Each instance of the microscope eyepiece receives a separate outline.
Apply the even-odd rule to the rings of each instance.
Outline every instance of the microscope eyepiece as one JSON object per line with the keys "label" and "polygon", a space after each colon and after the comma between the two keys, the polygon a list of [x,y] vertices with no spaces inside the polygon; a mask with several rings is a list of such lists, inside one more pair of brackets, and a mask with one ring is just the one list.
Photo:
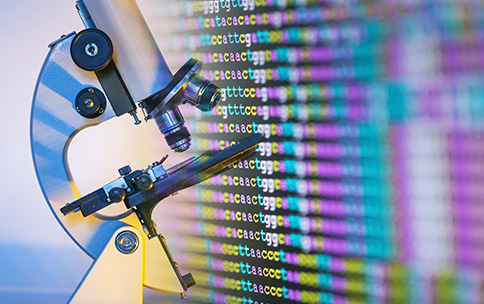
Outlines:
{"label": "microscope eyepiece", "polygon": [[186,100],[199,109],[205,112],[210,111],[217,105],[219,101],[221,96],[219,88],[212,84],[207,80],[196,74],[195,73],[188,83],[184,93]]}

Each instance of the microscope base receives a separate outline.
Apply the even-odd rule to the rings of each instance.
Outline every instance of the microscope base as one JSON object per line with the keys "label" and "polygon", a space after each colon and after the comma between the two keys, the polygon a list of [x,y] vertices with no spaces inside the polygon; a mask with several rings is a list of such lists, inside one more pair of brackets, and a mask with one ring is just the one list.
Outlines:
{"label": "microscope base", "polygon": [[[105,303],[115,303],[119,304],[126,303],[143,303],[143,259],[144,243],[142,237],[137,229],[127,226],[117,230],[108,243],[100,255],[94,262],[84,277],[69,301],[69,303],[80,303],[84,304]],[[125,232],[135,235],[139,241],[132,253],[124,253],[118,250],[116,242],[122,241],[118,237]]]}

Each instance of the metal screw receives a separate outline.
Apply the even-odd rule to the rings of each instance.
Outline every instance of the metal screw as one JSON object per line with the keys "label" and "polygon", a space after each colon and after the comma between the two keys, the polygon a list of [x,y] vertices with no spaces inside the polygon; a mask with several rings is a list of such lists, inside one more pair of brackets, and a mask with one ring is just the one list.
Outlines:
{"label": "metal screw", "polygon": [[134,118],[135,122],[135,125],[137,125],[141,124],[141,122],[138,117],[136,113],[136,111],[132,111],[131,113],[130,111],[130,115]]}
{"label": "metal screw", "polygon": [[122,231],[116,238],[116,248],[121,252],[125,254],[130,254],[136,251],[138,247],[138,237],[133,232],[129,231]]}
{"label": "metal screw", "polygon": [[125,236],[122,240],[122,246],[126,248],[129,248],[132,244],[132,242],[130,238],[126,237]]}
{"label": "metal screw", "polygon": [[94,105],[94,100],[91,98],[86,98],[84,101],[84,105],[88,108],[92,108]]}
{"label": "metal screw", "polygon": [[97,55],[98,53],[98,46],[94,43],[88,43],[85,48],[85,52],[88,56],[93,57]]}

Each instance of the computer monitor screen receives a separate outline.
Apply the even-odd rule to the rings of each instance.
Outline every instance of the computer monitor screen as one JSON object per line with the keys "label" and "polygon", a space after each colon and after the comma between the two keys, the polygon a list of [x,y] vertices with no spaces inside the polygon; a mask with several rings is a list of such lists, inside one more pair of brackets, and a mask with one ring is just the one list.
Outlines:
{"label": "computer monitor screen", "polygon": [[339,0],[236,0],[171,1],[146,0],[139,3],[167,63],[175,71],[191,57],[204,63],[201,75],[221,88],[221,102],[209,113],[185,110],[186,124],[192,134],[192,152],[220,151],[256,132],[264,135],[254,157],[234,164],[232,169],[178,195],[176,204],[164,204],[159,210],[158,228],[164,233],[182,270],[193,274],[197,284],[187,292],[191,303],[483,303],[484,234],[484,2],[471,0],[397,0],[393,1]]}

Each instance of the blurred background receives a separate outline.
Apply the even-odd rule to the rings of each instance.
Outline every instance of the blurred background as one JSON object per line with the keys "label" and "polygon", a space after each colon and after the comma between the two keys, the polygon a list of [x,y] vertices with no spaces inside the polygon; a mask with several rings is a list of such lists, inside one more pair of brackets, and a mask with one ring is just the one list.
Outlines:
{"label": "blurred background", "polygon": [[[472,0],[352,1],[289,0],[285,1],[183,1],[139,0],[139,4],[172,72],[192,56],[204,62],[203,76],[223,88],[221,107],[203,116],[189,110],[185,116],[194,139],[193,152],[217,151],[243,132],[224,129],[224,124],[259,124],[271,149],[260,149],[257,156],[260,161],[280,161],[278,172],[260,168],[248,169],[243,167],[230,171],[227,177],[278,178],[294,186],[273,191],[258,187],[235,187],[215,178],[181,195],[176,201],[165,201],[162,212],[157,212],[159,230],[163,232],[182,269],[194,273],[198,284],[188,292],[191,302],[228,303],[244,296],[264,303],[281,301],[273,296],[243,292],[224,285],[226,278],[291,289],[293,298],[283,300],[289,303],[483,303],[484,237],[484,188],[484,3]],[[32,164],[29,133],[31,103],[35,85],[50,42],[64,34],[84,28],[71,0],[0,1],[0,87],[2,94],[0,149],[3,168],[0,183],[0,303],[65,303],[92,261],[69,239],[51,213],[40,190]],[[143,168],[169,151],[154,124],[134,127],[131,117],[123,117],[79,133],[69,149],[69,164],[81,192],[86,193],[116,178],[117,169],[129,163],[132,168]],[[269,250],[284,250],[294,258],[285,264],[247,257],[229,256],[216,250],[222,244]],[[285,280],[235,273],[219,266],[230,262],[290,270],[295,277],[305,276],[306,280]],[[220,231],[229,228],[281,233],[300,242],[272,244],[215,233],[215,227]],[[238,221],[218,216],[227,210],[272,215],[288,221],[274,226]],[[259,195],[277,197],[283,202],[276,208],[259,205],[244,205],[225,200],[224,193],[255,197]],[[251,32],[251,42],[217,44],[212,35],[232,35]],[[226,109],[235,105],[262,107],[256,116],[238,116]],[[233,86],[263,89],[266,95],[230,97]],[[147,292],[147,302],[176,301],[176,296]],[[237,55],[259,52],[251,61],[236,60]],[[247,80],[237,76],[237,71],[251,71],[255,76]],[[314,264],[299,265],[299,257],[313,260]],[[167,165],[176,164],[181,158],[170,157]],[[234,16],[245,23],[234,25]]]}

